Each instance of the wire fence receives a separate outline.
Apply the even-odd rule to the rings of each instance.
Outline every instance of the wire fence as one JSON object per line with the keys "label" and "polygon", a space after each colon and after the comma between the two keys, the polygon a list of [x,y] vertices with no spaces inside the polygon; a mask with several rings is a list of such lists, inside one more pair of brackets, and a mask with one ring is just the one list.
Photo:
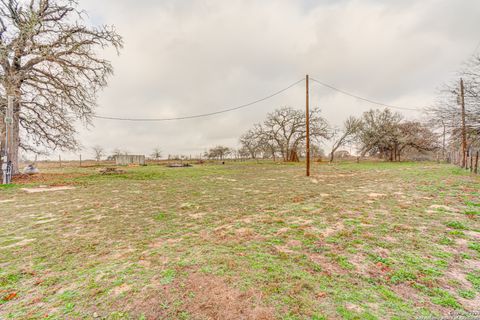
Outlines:
{"label": "wire fence", "polygon": [[479,174],[479,161],[480,149],[471,148],[464,153],[460,150],[450,151],[447,156],[447,162],[458,166],[463,168],[468,171],[474,174]]}

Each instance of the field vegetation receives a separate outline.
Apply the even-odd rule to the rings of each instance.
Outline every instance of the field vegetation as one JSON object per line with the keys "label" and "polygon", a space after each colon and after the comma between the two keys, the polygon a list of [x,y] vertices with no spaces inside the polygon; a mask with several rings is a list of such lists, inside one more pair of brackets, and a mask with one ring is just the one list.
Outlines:
{"label": "field vegetation", "polygon": [[[189,168],[169,168],[159,165],[125,168],[122,174],[101,175],[96,167],[43,168],[43,179],[21,180],[15,185],[0,188],[0,319],[380,319],[401,319],[477,311],[480,304],[480,178],[453,166],[434,163],[390,163],[382,162],[315,164],[312,178],[305,178],[302,165],[259,161],[199,165]],[[69,190],[28,193],[23,188],[38,189],[39,185],[75,187]]]}

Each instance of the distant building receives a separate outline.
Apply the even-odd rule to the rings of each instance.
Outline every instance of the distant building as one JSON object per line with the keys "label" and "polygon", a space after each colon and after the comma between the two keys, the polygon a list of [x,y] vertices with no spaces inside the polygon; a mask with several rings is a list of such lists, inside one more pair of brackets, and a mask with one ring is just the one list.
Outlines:
{"label": "distant building", "polygon": [[115,157],[116,165],[145,165],[145,156],[143,155],[116,155]]}

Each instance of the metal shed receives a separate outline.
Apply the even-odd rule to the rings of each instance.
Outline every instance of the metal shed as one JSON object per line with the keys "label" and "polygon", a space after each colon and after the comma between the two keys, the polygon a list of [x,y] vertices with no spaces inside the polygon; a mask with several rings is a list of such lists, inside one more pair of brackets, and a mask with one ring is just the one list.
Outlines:
{"label": "metal shed", "polygon": [[116,156],[116,165],[145,165],[145,156],[143,155],[120,155]]}

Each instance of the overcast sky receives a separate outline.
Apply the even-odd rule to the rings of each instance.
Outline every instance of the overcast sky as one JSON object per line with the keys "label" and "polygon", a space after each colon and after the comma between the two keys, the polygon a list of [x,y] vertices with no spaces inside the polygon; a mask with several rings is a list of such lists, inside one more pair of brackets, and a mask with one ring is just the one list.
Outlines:
{"label": "overcast sky", "polygon": [[[99,95],[97,115],[123,117],[175,117],[216,111],[250,102],[283,88],[309,74],[313,77],[347,91],[389,104],[411,107],[420,107],[433,103],[438,85],[454,76],[464,60],[472,54],[480,40],[480,1],[476,0],[295,0],[210,0],[200,1],[178,0],[79,0],[80,7],[86,10],[93,24],[113,24],[124,38],[125,46],[118,57],[112,52],[104,52],[114,63],[115,75],[110,79],[109,86]],[[150,154],[154,147],[162,148],[164,155],[173,154],[197,155],[209,147],[220,144],[235,147],[239,136],[257,122],[262,121],[267,113],[281,106],[305,108],[304,85],[300,85],[279,96],[246,109],[202,119],[168,122],[148,123],[95,120],[94,127],[80,130],[80,140],[84,147],[83,155],[92,157],[91,146],[101,145],[108,151],[118,148],[137,154]],[[312,84],[312,105],[320,107],[325,118],[333,125],[340,125],[349,114],[358,115],[375,106]],[[417,116],[416,112],[403,112],[407,118]],[[63,155],[74,159],[73,154]]]}

